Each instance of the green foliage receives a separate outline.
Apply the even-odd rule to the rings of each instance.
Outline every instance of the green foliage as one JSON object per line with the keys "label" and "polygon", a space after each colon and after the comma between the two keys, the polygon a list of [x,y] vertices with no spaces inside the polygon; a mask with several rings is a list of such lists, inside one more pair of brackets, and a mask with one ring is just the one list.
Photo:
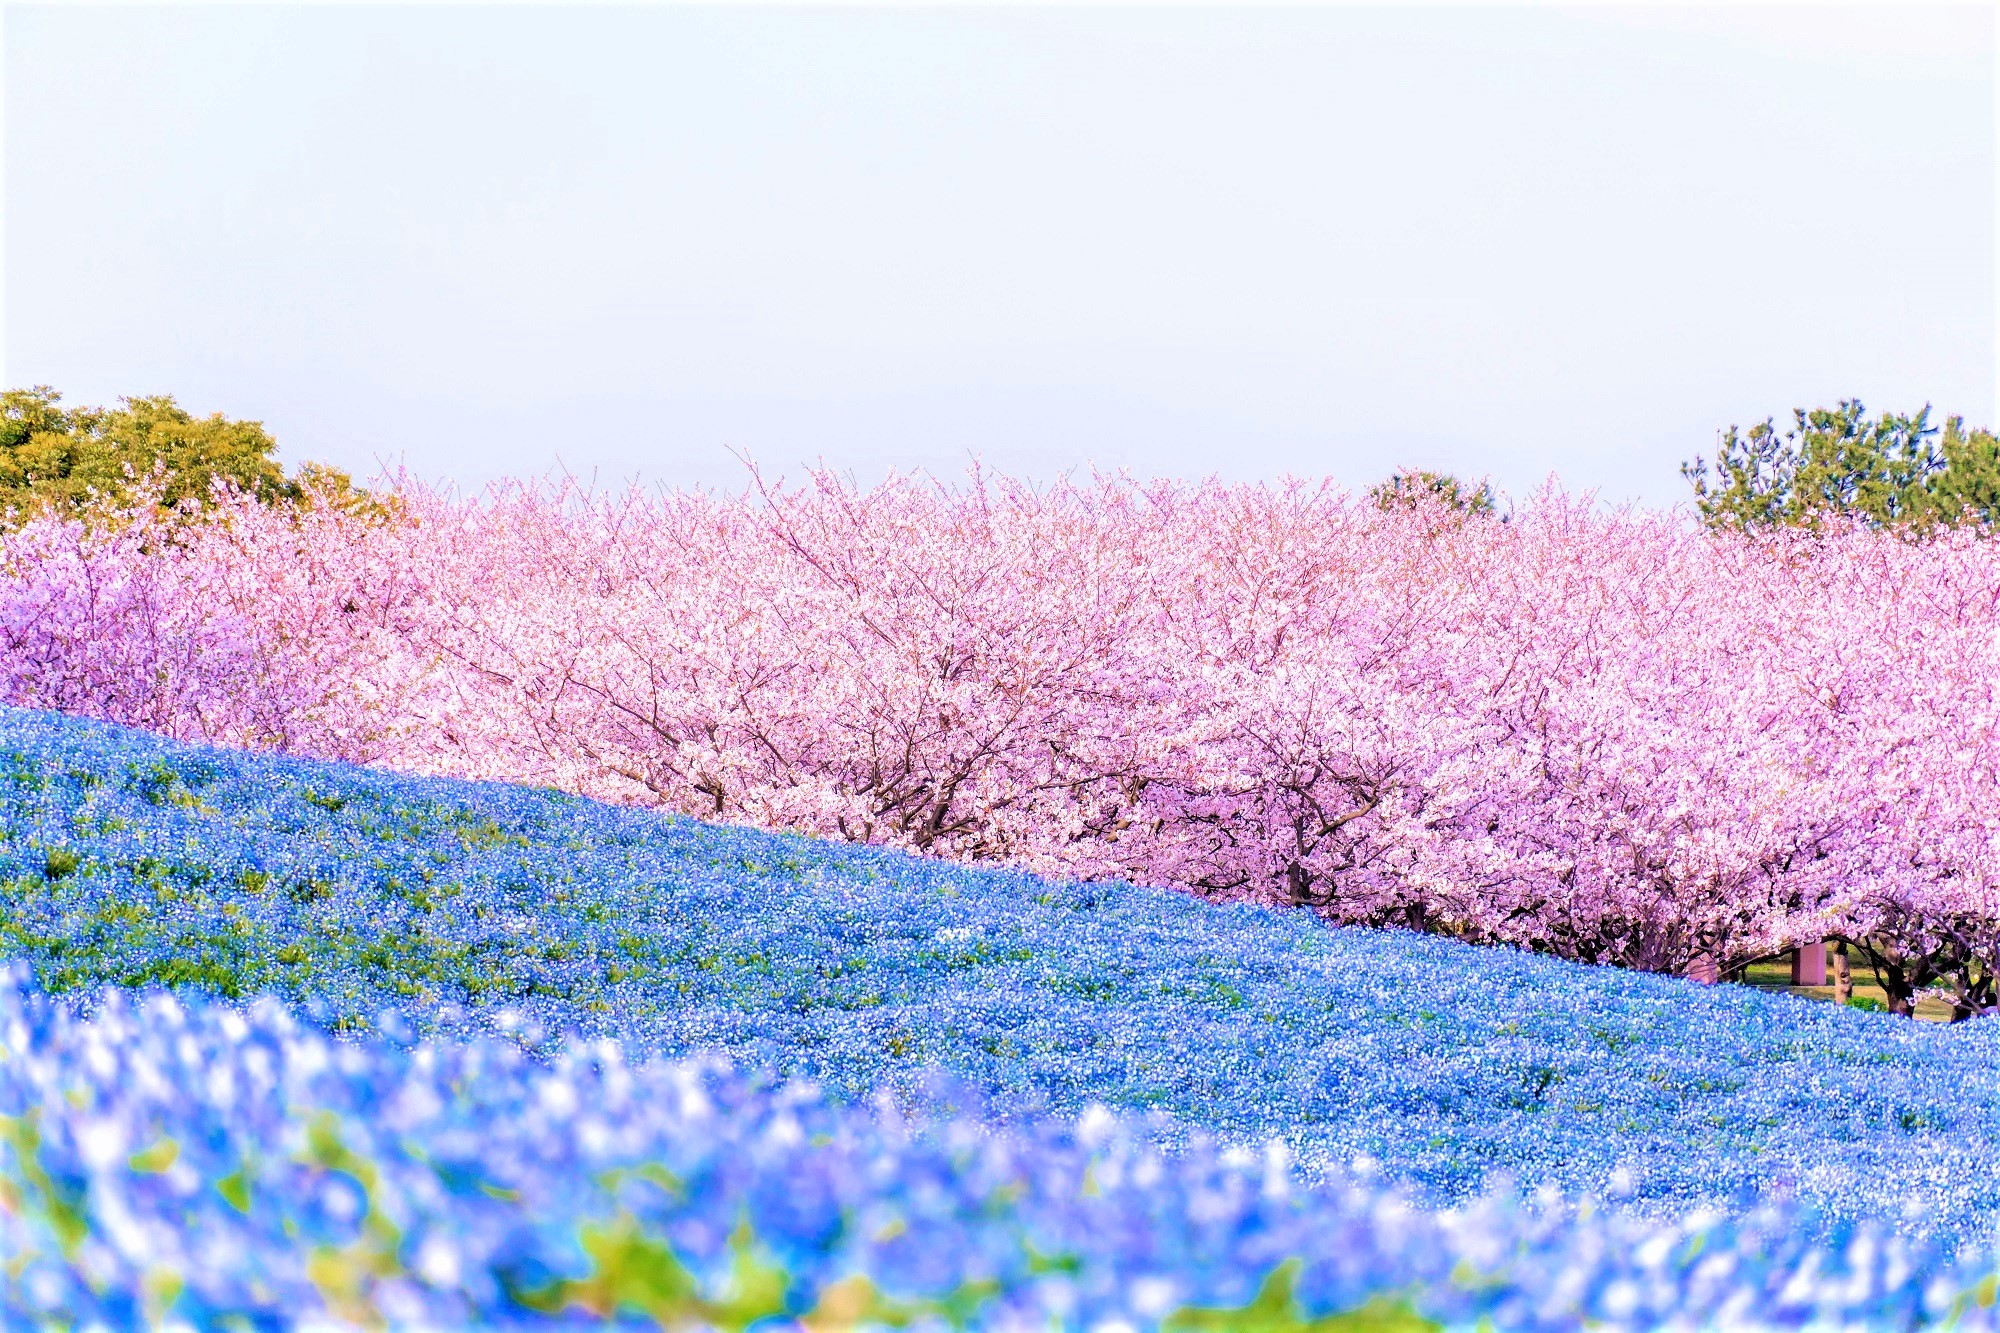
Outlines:
{"label": "green foliage", "polygon": [[535,1287],[516,1286],[511,1295],[530,1310],[558,1315],[577,1310],[602,1321],[635,1313],[650,1317],[662,1328],[703,1328],[738,1332],[785,1315],[789,1274],[760,1255],[746,1222],[731,1237],[732,1267],[729,1293],[720,1299],[705,1298],[697,1281],[666,1241],[650,1236],[630,1214],[622,1212],[612,1223],[582,1226],[580,1243],[592,1271],[582,1279],[560,1279]]}
{"label": "green foliage", "polygon": [[1369,496],[1381,509],[1412,508],[1423,498],[1442,502],[1446,508],[1462,513],[1490,516],[1497,512],[1496,496],[1490,484],[1482,482],[1476,489],[1469,487],[1455,476],[1423,470],[1399,470],[1369,491]]}
{"label": "green foliage", "polygon": [[1293,1293],[1301,1266],[1296,1258],[1284,1260],[1268,1274],[1250,1304],[1233,1310],[1186,1307],[1166,1317],[1161,1326],[1165,1333],[1309,1333],[1426,1333],[1441,1326],[1416,1314],[1406,1303],[1379,1298],[1356,1310],[1316,1317],[1306,1316]]}
{"label": "green foliage", "polygon": [[351,1324],[364,1327],[381,1324],[375,1300],[378,1284],[404,1276],[399,1250],[403,1234],[380,1205],[380,1174],[374,1162],[349,1148],[341,1136],[339,1118],[322,1110],[308,1127],[305,1161],[323,1170],[347,1176],[361,1189],[367,1204],[359,1234],[345,1246],[317,1245],[308,1259],[307,1273],[332,1313]]}
{"label": "green foliage", "polygon": [[1930,423],[1928,407],[1910,417],[1887,413],[1870,420],[1861,402],[1849,399],[1832,409],[1795,410],[1795,428],[1780,434],[1770,419],[1741,432],[1733,424],[1721,437],[1714,462],[1699,456],[1681,469],[1695,489],[1697,509],[1707,527],[1723,529],[1760,529],[1781,526],[1817,527],[1834,517],[1856,517],[1875,527],[1921,531],[1967,522],[1989,525],[2000,515],[2000,440],[1987,430],[1966,430],[1960,417],[1949,417],[1942,431]]}
{"label": "green foliage", "polygon": [[31,1107],[21,1116],[0,1115],[0,1147],[13,1155],[12,1169],[0,1174],[0,1210],[14,1217],[38,1217],[47,1223],[56,1236],[65,1258],[73,1258],[91,1231],[82,1196],[73,1182],[59,1180],[51,1175],[40,1158],[39,1108]]}
{"label": "green foliage", "polygon": [[118,408],[62,408],[60,393],[46,385],[0,393],[0,516],[12,511],[17,519],[48,508],[69,515],[86,509],[94,495],[121,505],[131,501],[135,481],[159,473],[160,502],[170,508],[184,501],[205,502],[218,480],[232,484],[266,503],[295,502],[310,493],[321,493],[350,508],[369,504],[343,472],[310,463],[289,480],[275,457],[276,442],[258,421],[233,421],[218,413],[199,419],[180,407],[171,396],[126,397]]}
{"label": "green foliage", "polygon": [[881,1293],[867,1277],[857,1274],[822,1287],[816,1307],[798,1321],[806,1333],[856,1333],[863,1329],[903,1329],[920,1326],[962,1329],[979,1328],[981,1308],[1001,1291],[1000,1284],[989,1279],[968,1281],[939,1300],[894,1300]]}

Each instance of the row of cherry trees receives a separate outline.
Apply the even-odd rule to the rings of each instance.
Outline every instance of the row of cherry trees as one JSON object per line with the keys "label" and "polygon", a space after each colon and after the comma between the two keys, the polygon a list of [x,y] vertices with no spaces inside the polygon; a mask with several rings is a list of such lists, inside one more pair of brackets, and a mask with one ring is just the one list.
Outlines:
{"label": "row of cherry trees", "polygon": [[1659,972],[1727,967],[1823,937],[1851,941],[1901,1008],[1922,988],[1943,988],[1964,1014],[1992,1011],[2000,937],[1999,547],[1963,530],[1922,542],[1858,530],[1757,537],[1705,534],[1661,515],[1603,512],[1551,491],[1507,523],[1418,501],[1385,509],[1326,489],[1096,482],[1037,490],[982,477],[954,490],[901,480],[864,493],[822,476],[749,494],[594,497],[563,489],[506,487],[470,503],[405,484],[381,513],[357,514],[332,502],[287,511],[227,498],[198,517],[31,522],[0,538],[0,693],[9,700],[126,721],[175,735],[459,775],[532,781],[693,814],[1076,875],[1126,877],[1228,898],[1311,904],[1338,921],[1398,924]]}

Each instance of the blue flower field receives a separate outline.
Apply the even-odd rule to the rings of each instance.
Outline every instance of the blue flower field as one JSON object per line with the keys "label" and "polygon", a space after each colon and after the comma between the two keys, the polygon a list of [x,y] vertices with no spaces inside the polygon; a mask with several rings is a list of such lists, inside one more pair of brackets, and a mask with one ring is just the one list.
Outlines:
{"label": "blue flower field", "polygon": [[1986,1022],[1943,1028],[1753,992],[1577,965],[1117,884],[1066,883],[609,807],[550,792],[191,747],[56,715],[0,709],[0,954],[12,969],[0,995],[0,1287],[7,1317],[41,1323],[446,1326],[611,1319],[670,1328],[1303,1329],[1994,1326],[2000,1039]]}

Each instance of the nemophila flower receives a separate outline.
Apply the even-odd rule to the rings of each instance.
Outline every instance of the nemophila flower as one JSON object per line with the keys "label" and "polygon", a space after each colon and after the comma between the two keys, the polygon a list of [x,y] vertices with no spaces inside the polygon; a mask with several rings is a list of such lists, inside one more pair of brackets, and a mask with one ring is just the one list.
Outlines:
{"label": "nemophila flower", "polygon": [[[682,1183],[733,1180],[772,1235],[805,1249],[864,1234],[881,1275],[932,1292],[944,1265],[1016,1253],[991,1237],[943,1258],[922,1239],[951,1218],[966,1171],[1005,1194],[1047,1173],[1003,1135],[1078,1118],[1084,1148],[1105,1121],[1170,1154],[1250,1154],[1156,1198],[1143,1157],[1115,1180],[1142,1211],[1076,1221],[1075,1243],[1114,1238],[1166,1283],[1299,1189],[1330,1181],[1407,1194],[1419,1217],[1518,1187],[1524,1228],[1595,1197],[1622,1218],[1676,1227],[1707,1207],[1729,1226],[1769,1213],[1786,1244],[1819,1245],[1873,1227],[1932,1277],[1951,1255],[1984,1253],[1995,1228],[1995,1037],[1984,1023],[1936,1029],[1808,1003],[1393,932],[1330,928],[1309,913],[1203,903],[1183,893],[952,866],[895,852],[713,825],[530,790],[211,750],[51,714],[0,711],[9,785],[0,806],[0,943],[71,1009],[95,1013],[124,987],[169,987],[201,1008],[204,1037],[121,1046],[123,1029],[77,1026],[62,1059],[76,1076],[176,1109],[175,1154],[227,1133],[240,1105],[292,1105],[307,1087],[349,1086],[369,1134],[427,1133],[427,1171],[379,1188],[340,1170],[298,1195],[292,1227],[365,1269],[386,1217],[409,1246],[457,1233],[399,1220],[398,1208],[453,1207],[493,1179],[560,1166],[593,1180],[649,1143],[634,1102],[672,1094],[675,1116],[706,1124],[728,1100],[696,1078],[635,1091],[647,1062],[719,1055],[770,1096],[809,1080],[826,1103],[873,1115],[954,1107],[971,1127],[951,1158],[873,1178],[861,1158],[840,1169],[881,1189],[850,1218],[839,1173],[758,1174],[760,1161],[810,1149],[817,1131],[774,1110],[736,1177],[655,1153]],[[669,1228],[675,1254],[724,1262],[734,1218],[666,1209],[679,1195],[621,1176],[618,1207]],[[586,1237],[560,1210],[512,1236],[530,1291],[589,1259]],[[153,1151],[154,1139],[73,1125],[79,1169]],[[1214,1292],[1189,1288],[1188,1302],[1250,1301],[1285,1256],[1275,1249]],[[342,1151],[288,1111],[275,1161]],[[342,1042],[276,1042],[266,995]],[[162,1201],[197,1178],[183,1155],[129,1187]],[[424,1046],[384,1085],[375,1045],[482,1039],[469,1046]],[[248,1159],[201,1176],[202,1190],[248,1191],[260,1166]],[[189,1244],[185,1236],[115,1223],[130,1253]],[[1349,1271],[1332,1258],[1296,1275],[1299,1293]],[[543,1079],[556,1060],[593,1060],[592,1073]],[[503,1281],[455,1249],[466,1283]],[[1369,1212],[1368,1234],[1394,1236],[1406,1222]],[[1275,1138],[1289,1161],[1275,1174],[1265,1159]],[[1361,1290],[1331,1286],[1322,1309]],[[486,1117],[520,1127],[495,1139]],[[52,875],[52,848],[75,862]]]}
{"label": "nemophila flower", "polygon": [[[541,1062],[493,1040],[406,1048],[375,1040],[338,1045],[268,1001],[243,1012],[209,1000],[130,1002],[113,989],[91,1013],[25,988],[18,966],[0,989],[0,1233],[10,1264],[0,1304],[9,1321],[120,1325],[163,1320],[504,1325],[609,1316],[670,1326],[1084,1328],[1307,1327],[1324,1316],[1368,1311],[1385,1327],[1597,1327],[1894,1328],[1946,1320],[1973,1329],[1994,1326],[1990,1250],[1958,1256],[1873,1226],[1823,1228],[1792,1206],[1657,1221],[1549,1200],[1532,1209],[1500,1191],[1439,1212],[1378,1181],[1293,1176],[1281,1151],[1246,1152],[1197,1138],[1168,1153],[1130,1115],[1016,1116],[1003,1126],[945,1105],[983,1101],[978,1090],[934,1082],[919,1099],[843,1105],[798,1082],[775,1085],[710,1062],[627,1063],[618,1047],[597,1041]],[[216,1104],[181,1095],[185,1084],[231,1084],[243,1093]]]}

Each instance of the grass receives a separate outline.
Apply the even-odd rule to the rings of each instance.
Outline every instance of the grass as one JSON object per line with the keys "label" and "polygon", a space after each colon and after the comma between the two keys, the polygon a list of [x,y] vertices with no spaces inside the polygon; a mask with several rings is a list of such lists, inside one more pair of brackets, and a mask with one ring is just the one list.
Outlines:
{"label": "grass", "polygon": [[[1804,998],[1831,1003],[1836,995],[1830,982],[1833,973],[1831,951],[1829,945],[1827,973],[1829,985],[1815,987],[1791,985],[1791,962],[1783,958],[1754,964],[1747,969],[1742,984],[1761,991],[1786,993]],[[1861,960],[1852,960],[1853,998],[1870,999],[1887,1006],[1888,995],[1875,981],[1871,970]],[[1915,1007],[1916,1018],[1923,1020],[1944,1023],[1950,1019],[1951,1005],[1933,998],[1919,998]]]}

